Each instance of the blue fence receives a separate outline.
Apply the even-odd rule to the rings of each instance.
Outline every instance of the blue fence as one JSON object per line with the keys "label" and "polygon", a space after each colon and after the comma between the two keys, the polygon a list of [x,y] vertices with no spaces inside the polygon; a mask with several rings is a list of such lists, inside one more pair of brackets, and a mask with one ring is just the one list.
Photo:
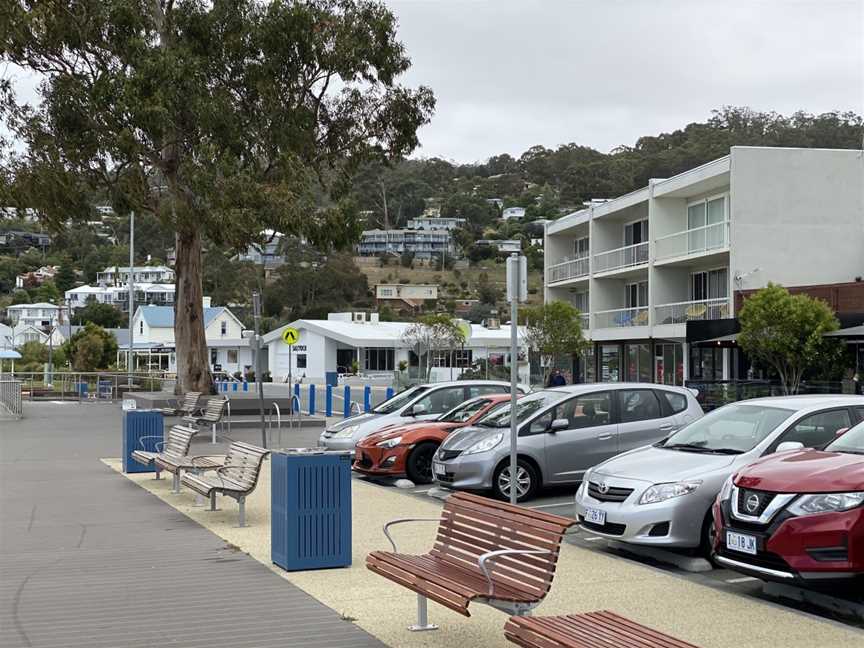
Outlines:
{"label": "blue fence", "polygon": [[[383,398],[379,387],[375,391],[370,385],[345,385],[341,387],[330,384],[322,385],[297,383],[287,393],[295,396],[303,412],[311,416],[322,413],[329,417],[340,414],[345,417],[372,410],[377,404],[393,397],[395,391],[393,387],[387,387],[384,391]],[[217,391],[224,393],[255,391],[248,382],[224,382],[217,383]]]}

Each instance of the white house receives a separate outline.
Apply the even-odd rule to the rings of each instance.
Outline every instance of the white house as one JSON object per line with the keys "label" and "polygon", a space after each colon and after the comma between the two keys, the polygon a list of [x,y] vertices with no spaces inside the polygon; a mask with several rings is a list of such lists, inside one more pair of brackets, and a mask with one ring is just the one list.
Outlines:
{"label": "white house", "polygon": [[521,241],[517,239],[478,239],[475,244],[479,246],[495,247],[498,252],[506,253],[521,252]]}
{"label": "white house", "polygon": [[438,284],[378,284],[375,286],[376,298],[379,303],[396,303],[414,308],[423,305],[424,302],[438,299]]}
{"label": "white house", "polygon": [[501,220],[507,220],[514,219],[518,220],[524,218],[526,211],[526,209],[522,207],[509,207],[502,210]]}
{"label": "white house", "polygon": [[[289,373],[289,356],[292,375],[295,379],[304,376],[311,382],[323,382],[329,372],[347,372],[356,360],[362,374],[392,377],[402,361],[415,368],[419,365],[418,356],[404,339],[405,332],[413,325],[407,322],[380,322],[376,313],[330,313],[327,320],[297,320],[266,334],[263,339],[268,349],[269,365],[274,381],[285,381]],[[481,359],[488,359],[491,364],[509,364],[510,327],[488,328],[478,325],[469,325],[470,334],[463,348],[422,353],[424,368],[428,359],[432,364],[432,379],[440,381],[458,378],[462,371]],[[519,329],[520,349],[519,366],[520,380],[527,383],[529,370],[526,350],[521,340],[524,332]],[[280,339],[287,325],[295,328],[301,333],[298,341],[291,349]]]}
{"label": "white house", "polygon": [[[165,266],[137,266],[133,268],[133,278],[135,283],[173,283],[175,279],[174,271],[170,268]],[[97,283],[101,285],[124,285],[128,282],[130,273],[128,265],[127,267],[112,266],[97,274]]]}
{"label": "white house", "polygon": [[574,375],[584,380],[660,382],[674,384],[690,381],[744,378],[749,367],[735,343],[736,316],[744,296],[772,282],[828,300],[837,312],[864,312],[864,187],[864,155],[861,150],[800,149],[735,146],[727,156],[667,179],[653,179],[648,186],[611,200],[590,202],[587,208],[547,224],[545,231],[545,299],[569,301],[583,312],[583,329],[595,344],[583,357],[574,359]]}
{"label": "white house", "polygon": [[412,253],[417,258],[429,258],[443,254],[453,254],[455,250],[451,233],[446,230],[380,230],[376,229],[362,232],[357,248],[359,256],[376,256],[384,254],[393,254]]}
{"label": "white house", "polygon": [[430,230],[451,231],[463,227],[467,219],[454,217],[424,217],[407,220],[406,225],[406,229],[423,230]]}
{"label": "white house", "polygon": [[[109,304],[124,312],[128,312],[128,286],[103,285],[95,286],[85,285],[65,291],[65,298],[73,312],[78,309],[86,306],[89,299],[93,298],[99,303]],[[174,303],[175,284],[147,283],[135,283],[134,302],[136,306],[145,305],[170,305]]]}
{"label": "white house", "polygon": [[68,311],[66,307],[42,302],[44,303],[24,304],[19,304],[10,306],[6,309],[13,326],[33,326],[39,328],[44,328],[57,325],[67,321],[68,315]]}
{"label": "white house", "polygon": [[[136,311],[132,321],[135,367],[157,369],[172,372],[176,371],[174,324],[174,308],[166,306],[141,306]],[[238,372],[243,373],[253,365],[249,339],[243,336],[243,323],[226,307],[204,307],[205,336],[210,356],[211,369],[218,370],[231,374]],[[128,339],[120,347],[120,355],[125,357],[129,351]]]}

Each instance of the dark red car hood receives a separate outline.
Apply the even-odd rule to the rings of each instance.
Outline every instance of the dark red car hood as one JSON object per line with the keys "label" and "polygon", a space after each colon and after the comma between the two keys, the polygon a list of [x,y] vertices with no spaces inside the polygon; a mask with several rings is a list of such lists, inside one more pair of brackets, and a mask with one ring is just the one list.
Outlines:
{"label": "dark red car hood", "polygon": [[466,423],[423,421],[389,427],[368,436],[358,442],[357,446],[369,447],[393,437],[403,436],[403,444],[412,443],[418,439],[430,435],[442,435],[442,438],[454,429],[465,426]]}
{"label": "dark red car hood", "polygon": [[803,450],[783,453],[766,457],[742,469],[735,480],[737,486],[775,492],[802,493],[847,492],[864,490],[864,455],[813,450]]}

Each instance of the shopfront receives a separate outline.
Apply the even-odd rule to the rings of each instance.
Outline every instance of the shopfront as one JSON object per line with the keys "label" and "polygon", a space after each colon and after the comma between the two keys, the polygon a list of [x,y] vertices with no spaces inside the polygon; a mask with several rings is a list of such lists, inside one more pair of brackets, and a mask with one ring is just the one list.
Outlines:
{"label": "shopfront", "polygon": [[574,374],[577,382],[634,382],[657,383],[672,385],[684,385],[685,345],[681,342],[652,340],[648,339],[623,342],[605,342],[594,344],[582,354],[574,359]]}

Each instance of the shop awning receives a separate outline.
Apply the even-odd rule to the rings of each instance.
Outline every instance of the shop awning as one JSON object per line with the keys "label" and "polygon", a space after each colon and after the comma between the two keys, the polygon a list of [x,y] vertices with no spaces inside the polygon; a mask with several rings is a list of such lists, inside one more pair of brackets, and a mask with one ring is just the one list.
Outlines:
{"label": "shop awning", "polygon": [[12,349],[0,349],[0,359],[19,359],[22,357],[20,353]]}
{"label": "shop awning", "polygon": [[864,336],[864,324],[860,325],[841,329],[825,334],[826,337],[849,337]]}

